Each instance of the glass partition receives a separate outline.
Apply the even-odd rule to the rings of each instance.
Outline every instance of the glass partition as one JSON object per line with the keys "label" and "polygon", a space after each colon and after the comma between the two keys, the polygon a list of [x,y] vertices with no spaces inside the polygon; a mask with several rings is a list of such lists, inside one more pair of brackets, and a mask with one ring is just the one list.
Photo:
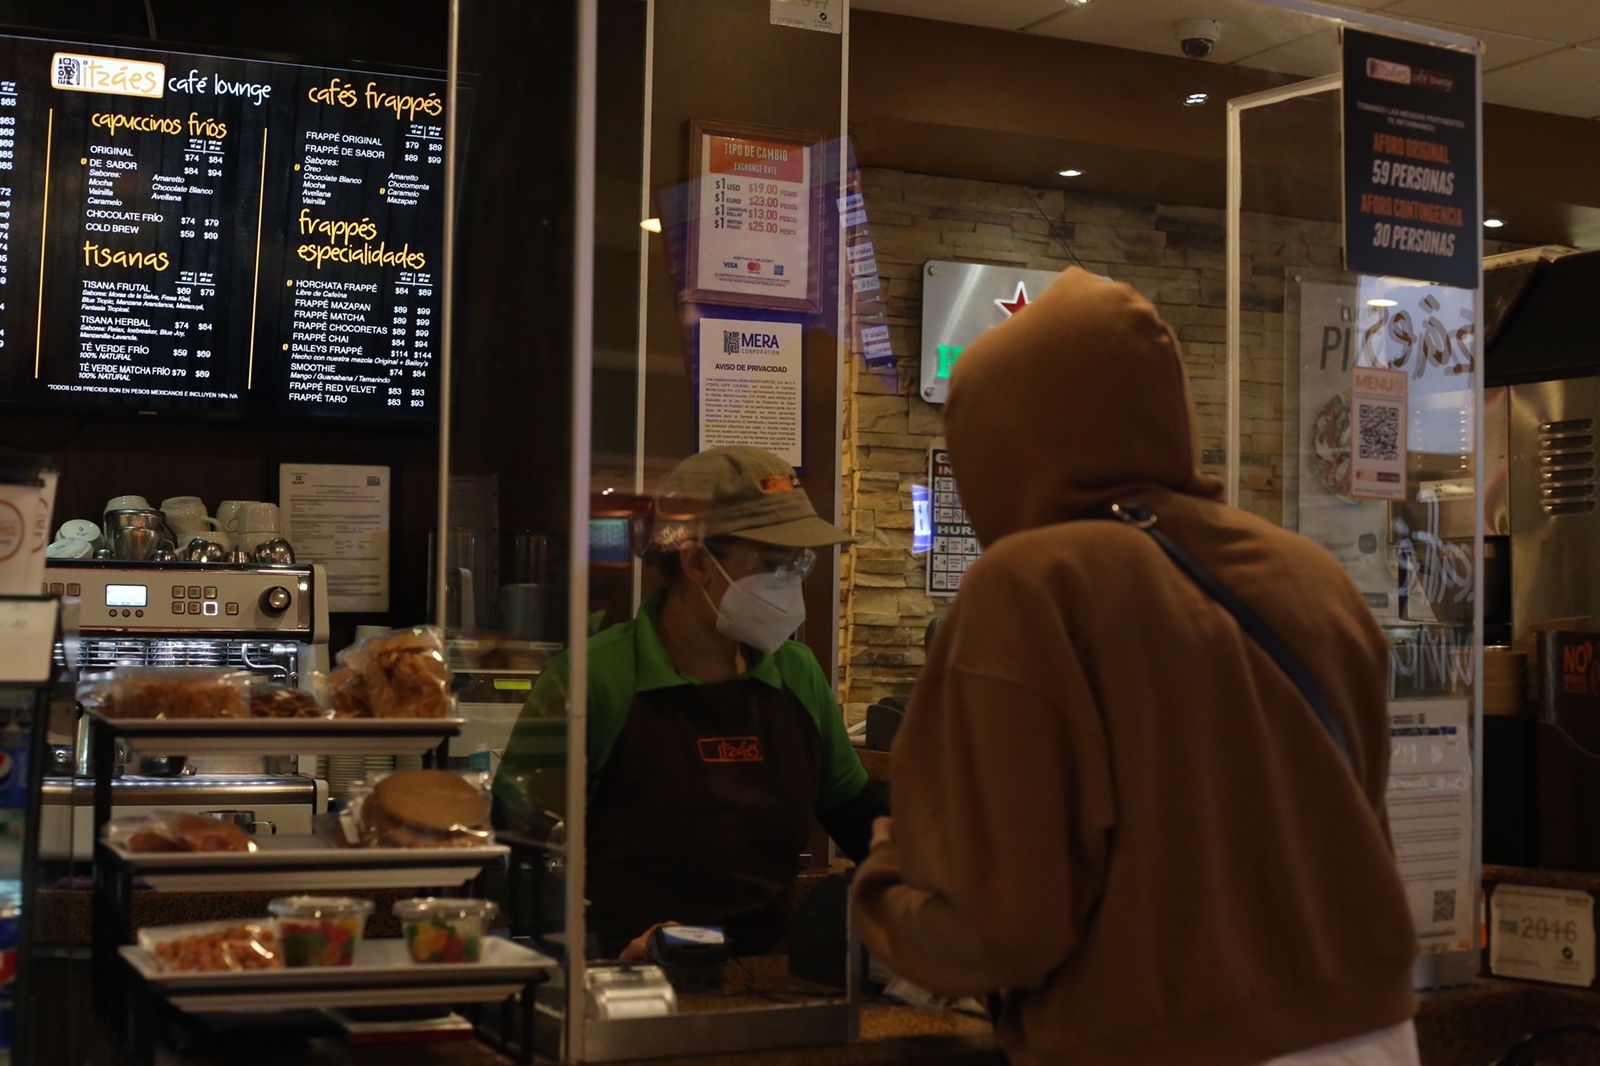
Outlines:
{"label": "glass partition", "polygon": [[[1391,638],[1395,824],[1420,816],[1427,828],[1395,836],[1428,953],[1419,984],[1444,984],[1469,972],[1478,862],[1475,827],[1481,465],[1478,291],[1342,270],[1339,22],[1314,4],[1261,2],[1246,15],[1291,44],[1240,60],[1254,92],[1228,101],[1228,152],[1189,131],[1162,156],[1136,145],[1100,158],[1144,172],[1152,159],[1206,163],[1198,191],[1159,181],[1161,202],[1130,201],[1111,186],[1039,189],[919,175],[907,163],[928,125],[913,103],[876,127],[860,171],[847,135],[848,5],[789,4],[724,0],[454,1],[453,233],[445,328],[451,344],[443,526],[435,537],[433,573],[468,731],[460,755],[494,773],[498,823],[515,856],[501,893],[513,929],[564,964],[540,998],[538,1044],[578,1063],[844,1041],[855,1035],[858,968],[845,929],[850,828],[831,820],[865,781],[837,703],[840,690],[857,720],[879,698],[907,696],[922,658],[910,645],[944,605],[922,554],[958,504],[936,502],[940,412],[913,385],[917,308],[928,280],[947,265],[1021,271],[982,311],[1008,315],[1069,261],[1136,285],[1178,329],[1194,384],[1204,465],[1223,472],[1235,503],[1316,539],[1341,559]],[[781,607],[752,622],[729,596],[758,585]],[[808,540],[766,541],[752,532],[805,519]],[[997,133],[962,131],[968,149],[1017,145]],[[1356,467],[1367,452],[1386,460],[1378,492]],[[843,553],[817,526],[845,524],[858,539]],[[747,488],[738,522],[723,512]]]}
{"label": "glass partition", "polygon": [[[513,930],[564,961],[562,976],[541,994],[538,1045],[570,1062],[845,1041],[851,1036],[844,879],[818,815],[864,784],[834,696],[839,550],[826,532],[838,509],[844,25],[789,25],[762,6],[728,0],[547,4],[458,0],[455,48],[457,138],[447,521],[434,555],[471,756],[492,768],[501,837],[515,848],[504,896]],[[763,634],[721,635],[725,591],[740,578],[794,583],[793,641],[769,648]],[[722,479],[667,478],[686,458],[732,448]],[[728,526],[725,496],[745,492],[770,521]],[[780,546],[760,530],[801,519],[814,512],[808,537]]]}
{"label": "glass partition", "polygon": [[[1480,456],[1482,400],[1480,262],[1470,288],[1345,271],[1343,267],[1344,138],[1356,136],[1342,90],[1340,32],[1331,26],[1306,40],[1296,61],[1308,80],[1231,101],[1229,237],[1230,494],[1238,505],[1297,530],[1332,552],[1354,580],[1390,641],[1391,773],[1388,804],[1395,849],[1422,944],[1415,980],[1419,988],[1464,983],[1478,971],[1480,706],[1478,697],[1484,472]],[[1476,62],[1476,43],[1385,22],[1373,31],[1463,50]],[[1455,161],[1456,176],[1477,188],[1477,157]],[[1402,122],[1426,140],[1425,116],[1412,114]],[[1397,212],[1412,208],[1401,194]]]}

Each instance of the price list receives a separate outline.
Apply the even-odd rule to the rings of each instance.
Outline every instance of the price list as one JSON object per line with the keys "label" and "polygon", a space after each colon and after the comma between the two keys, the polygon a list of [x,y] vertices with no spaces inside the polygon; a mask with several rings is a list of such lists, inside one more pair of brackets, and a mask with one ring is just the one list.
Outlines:
{"label": "price list", "polygon": [[[0,80],[0,313],[10,301],[9,279],[12,263],[11,245],[13,200],[11,173],[14,167],[17,112],[17,83],[13,80]],[[0,315],[0,353],[4,352],[8,344],[5,316]]]}
{"label": "price list", "polygon": [[39,401],[68,397],[94,406],[429,420],[435,417],[444,152],[443,83],[436,78],[167,51],[1,37],[0,92],[0,396]]}
{"label": "price list", "polygon": [[[389,136],[325,121],[303,131],[291,194],[300,238],[292,260],[287,261],[281,349],[288,354],[288,396],[291,403],[324,409],[413,414],[434,409],[436,327],[440,290],[436,250],[428,236],[443,187],[444,130],[433,118],[442,110],[442,99],[436,94],[387,97],[400,118]],[[370,99],[377,88],[336,79],[307,94],[310,102],[337,111]]]}
{"label": "price list", "polygon": [[811,308],[813,277],[811,244],[816,217],[812,200],[811,150],[807,144],[702,132],[699,138],[699,183],[692,296],[697,299],[777,307]]}
{"label": "price list", "polygon": [[[59,167],[65,192],[71,192],[71,166],[81,171],[83,196],[57,213],[57,225],[64,230],[76,223],[81,259],[46,263],[54,273],[77,273],[76,370],[69,383],[82,391],[123,391],[188,398],[237,398],[247,383],[230,379],[218,354],[232,327],[218,293],[217,275],[227,267],[221,203],[241,184],[232,153],[225,147],[230,130],[225,123],[196,117],[151,150],[141,151],[121,127],[91,122],[74,161],[69,151]],[[51,340],[66,324],[52,320]]]}

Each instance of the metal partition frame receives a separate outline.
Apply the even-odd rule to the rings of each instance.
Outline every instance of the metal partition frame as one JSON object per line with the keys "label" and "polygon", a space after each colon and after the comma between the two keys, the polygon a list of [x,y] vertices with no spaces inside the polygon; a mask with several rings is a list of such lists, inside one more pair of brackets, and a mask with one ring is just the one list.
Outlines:
{"label": "metal partition frame", "polygon": [[[1241,323],[1243,164],[1242,120],[1244,112],[1315,94],[1342,90],[1342,72],[1230,100],[1227,114],[1226,289],[1227,411],[1225,487],[1228,505],[1238,506],[1240,493],[1242,366],[1242,330]],[[1260,5],[1319,17],[1358,28],[1470,52],[1477,61],[1475,112],[1480,116],[1474,164],[1478,177],[1478,218],[1482,218],[1482,44],[1477,39],[1378,15],[1301,0],[1253,0]],[[1482,874],[1481,837],[1482,811],[1482,661],[1483,604],[1482,567],[1475,563],[1473,579],[1473,693],[1470,703],[1472,786],[1471,866],[1469,884],[1479,890],[1471,902],[1475,911],[1480,905]],[[1413,985],[1420,990],[1470,983],[1480,970],[1480,952],[1473,950],[1418,955],[1413,973]],[[1474,561],[1482,559],[1484,480],[1483,361],[1480,353],[1472,374],[1475,504]],[[1483,336],[1482,299],[1475,300],[1474,335]],[[1482,293],[1482,271],[1480,262],[1477,292]]]}

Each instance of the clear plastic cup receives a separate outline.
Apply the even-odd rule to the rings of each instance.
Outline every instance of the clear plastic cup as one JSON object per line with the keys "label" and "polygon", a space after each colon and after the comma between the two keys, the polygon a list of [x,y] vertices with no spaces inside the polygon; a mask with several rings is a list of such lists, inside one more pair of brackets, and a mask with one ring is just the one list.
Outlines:
{"label": "clear plastic cup", "polygon": [[278,919],[279,935],[287,967],[349,966],[362,939],[366,921],[375,908],[370,900],[346,897],[290,896],[273,899],[268,906],[269,913]]}
{"label": "clear plastic cup", "polygon": [[489,900],[426,897],[397,901],[391,911],[401,923],[410,958],[417,963],[476,963],[482,959],[484,931],[498,914],[498,904]]}

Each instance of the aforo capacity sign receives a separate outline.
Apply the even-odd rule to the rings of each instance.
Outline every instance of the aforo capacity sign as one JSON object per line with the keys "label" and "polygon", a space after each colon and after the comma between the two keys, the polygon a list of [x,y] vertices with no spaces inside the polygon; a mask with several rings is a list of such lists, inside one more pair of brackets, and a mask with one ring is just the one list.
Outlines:
{"label": "aforo capacity sign", "polygon": [[1343,146],[1346,268],[1354,272],[1419,279],[1464,288],[1477,287],[1480,261],[1477,137],[1478,124],[1477,57],[1469,53],[1346,29],[1343,36]]}

